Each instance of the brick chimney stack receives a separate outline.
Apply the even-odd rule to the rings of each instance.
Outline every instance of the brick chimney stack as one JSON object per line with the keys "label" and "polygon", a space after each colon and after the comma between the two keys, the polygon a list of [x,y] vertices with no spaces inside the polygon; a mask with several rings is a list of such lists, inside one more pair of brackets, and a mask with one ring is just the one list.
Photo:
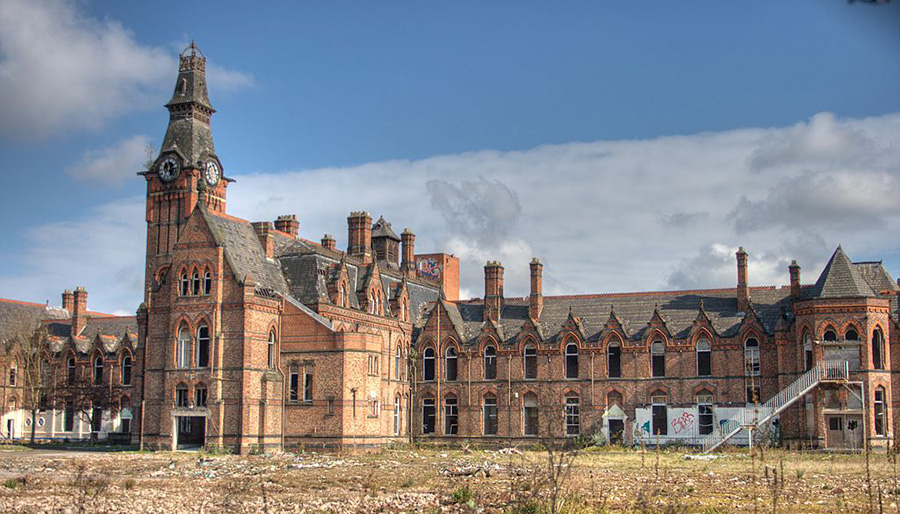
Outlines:
{"label": "brick chimney stack", "polygon": [[543,265],[539,259],[535,256],[530,264],[531,288],[529,300],[529,316],[535,321],[539,320],[543,306],[542,283],[542,279]]}
{"label": "brick chimney stack", "polygon": [[365,264],[372,262],[372,250],[371,246],[372,224],[372,219],[368,212],[362,211],[358,212],[352,212],[348,219],[348,248],[347,252],[349,256],[358,258]]}
{"label": "brick chimney stack", "polygon": [[299,222],[298,222],[295,214],[290,214],[288,215],[280,215],[275,222],[275,229],[283,233],[285,233],[295,238],[299,235]]}
{"label": "brick chimney stack", "polygon": [[251,224],[258,237],[267,258],[274,258],[275,246],[274,227],[272,222],[265,221],[263,222],[254,222]]}
{"label": "brick chimney stack", "polygon": [[82,286],[78,286],[73,293],[74,301],[72,316],[71,331],[73,337],[79,335],[85,327],[87,320],[87,309],[88,293]]}
{"label": "brick chimney stack", "polygon": [[800,274],[801,268],[798,264],[796,260],[792,260],[792,261],[789,267],[790,280],[791,298],[799,298],[801,294],[801,285]]}
{"label": "brick chimney stack", "polygon": [[749,291],[747,280],[748,276],[748,256],[743,247],[740,247],[736,253],[737,265],[737,310],[740,312],[746,312],[749,307],[750,302]]}
{"label": "brick chimney stack", "polygon": [[503,303],[503,275],[504,269],[500,262],[496,261],[488,261],[484,268],[485,285],[484,304],[483,321],[487,321],[490,319],[494,321],[499,321],[500,316]]}
{"label": "brick chimney stack", "polygon": [[401,235],[401,241],[402,249],[401,270],[411,275],[415,270],[415,235],[409,228],[405,228]]}
{"label": "brick chimney stack", "polygon": [[74,293],[70,290],[64,290],[62,294],[62,308],[67,311],[68,311],[70,315],[74,312]]}
{"label": "brick chimney stack", "polygon": [[336,251],[336,242],[334,238],[331,234],[325,234],[321,241],[321,245],[325,248],[332,251]]}

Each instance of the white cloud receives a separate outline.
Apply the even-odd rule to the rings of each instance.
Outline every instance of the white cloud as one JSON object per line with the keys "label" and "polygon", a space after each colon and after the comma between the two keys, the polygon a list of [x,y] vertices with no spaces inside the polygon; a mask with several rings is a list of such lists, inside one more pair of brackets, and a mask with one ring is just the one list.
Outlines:
{"label": "white cloud", "polygon": [[[854,258],[877,258],[900,254],[900,213],[897,184],[900,159],[900,114],[864,119],[837,119],[833,122],[857,134],[842,151],[860,158],[821,159],[821,154],[772,156],[765,167],[754,166],[752,157],[782,139],[809,138],[816,122],[803,122],[787,128],[738,130],[645,140],[560,144],[513,152],[483,151],[438,156],[416,161],[395,160],[352,167],[240,175],[229,188],[228,213],[252,220],[274,220],[278,214],[297,213],[302,237],[317,240],[325,233],[335,234],[339,248],[346,245],[346,218],[349,212],[364,209],[393,223],[398,232],[408,226],[416,232],[418,252],[449,251],[462,258],[462,292],[479,297],[483,289],[482,269],[486,260],[500,260],[506,268],[505,292],[510,297],[528,292],[528,263],[533,255],[543,259],[545,294],[628,291],[679,288],[733,287],[736,281],[734,251],[743,245],[750,255],[750,285],[775,285],[788,283],[787,265],[796,258],[803,268],[803,282],[813,282],[838,242]],[[28,299],[38,293],[54,299],[61,289],[79,284],[87,286],[98,308],[133,310],[140,303],[145,228],[141,198],[101,207],[78,220],[32,228],[19,277],[0,277],[0,292]]]}
{"label": "white cloud", "polygon": [[[4,91],[0,98],[0,136],[18,140],[31,140],[86,128],[93,129],[124,113],[156,106],[169,92],[177,67],[175,56],[167,50],[140,44],[129,30],[115,20],[90,18],[79,12],[78,3],[68,0],[4,0],[0,5],[0,91]],[[242,73],[229,71],[210,65],[210,74],[223,84],[222,90],[235,89],[252,85],[252,78]]]}
{"label": "white cloud", "polygon": [[116,185],[120,184],[127,178],[131,178],[139,171],[146,169],[145,163],[154,157],[152,144],[147,136],[139,135],[120,141],[115,147],[99,150],[90,150],[83,155],[81,162],[66,169],[66,172],[77,179],[95,181],[104,184]]}
{"label": "white cloud", "polygon": [[25,249],[20,257],[21,272],[14,276],[0,276],[0,289],[3,297],[41,302],[48,299],[51,305],[61,305],[61,291],[83,285],[89,292],[88,306],[92,310],[133,314],[142,301],[145,232],[144,199],[136,197],[105,204],[71,220],[56,222],[33,227],[27,232]]}
{"label": "white cloud", "polygon": [[813,280],[838,242],[853,256],[897,252],[898,242],[888,235],[900,232],[898,169],[900,158],[900,114],[866,119],[839,119],[827,113],[788,128],[747,129],[645,140],[561,144],[514,152],[481,151],[410,161],[388,161],[353,167],[244,175],[229,189],[231,213],[256,220],[273,219],[277,214],[296,213],[301,221],[301,233],[316,241],[324,232],[335,234],[340,247],[346,243],[346,214],[362,208],[418,233],[417,251],[454,251],[462,260],[462,288],[479,297],[483,287],[482,268],[486,260],[500,259],[506,267],[506,290],[509,295],[527,294],[528,262],[533,254],[545,261],[545,290],[550,293],[567,293],[734,286],[735,276],[734,249],[743,245],[750,254],[750,284],[784,284],[788,279],[786,267],[795,257],[804,268],[804,280]]}

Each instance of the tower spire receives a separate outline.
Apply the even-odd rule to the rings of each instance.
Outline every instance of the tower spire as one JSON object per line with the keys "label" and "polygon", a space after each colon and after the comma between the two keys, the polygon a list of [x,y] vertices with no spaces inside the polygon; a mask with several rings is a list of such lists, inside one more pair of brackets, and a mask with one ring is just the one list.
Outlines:
{"label": "tower spire", "polygon": [[216,156],[210,127],[211,115],[216,112],[209,102],[206,78],[206,58],[193,39],[179,56],[179,71],[172,97],[165,105],[170,114],[169,123],[161,149],[161,154],[168,151],[175,151],[183,160],[184,168],[199,168],[208,158]]}

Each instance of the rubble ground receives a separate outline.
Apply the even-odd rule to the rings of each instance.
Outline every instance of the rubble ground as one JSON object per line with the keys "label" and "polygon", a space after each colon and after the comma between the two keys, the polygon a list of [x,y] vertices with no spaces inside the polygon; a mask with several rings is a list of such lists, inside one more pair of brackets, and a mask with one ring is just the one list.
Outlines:
{"label": "rubble ground", "polygon": [[[548,453],[540,450],[456,450],[412,447],[383,449],[372,453],[332,453],[308,452],[253,456],[213,455],[202,453],[76,452],[14,449],[0,452],[0,512],[111,512],[148,513],[275,512],[319,513],[423,512],[494,513],[541,512],[525,508],[549,497],[551,490],[542,479],[547,471]],[[698,512],[777,511],[781,512],[898,511],[900,493],[895,455],[870,454],[867,475],[866,455],[772,450],[751,456],[747,450],[735,450],[702,458],[687,451],[587,450],[578,454],[559,493],[571,512]]]}

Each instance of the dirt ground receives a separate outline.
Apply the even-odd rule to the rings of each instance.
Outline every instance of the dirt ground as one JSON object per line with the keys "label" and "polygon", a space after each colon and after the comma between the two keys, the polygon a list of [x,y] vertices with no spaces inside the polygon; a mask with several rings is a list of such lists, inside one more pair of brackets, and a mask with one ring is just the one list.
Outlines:
{"label": "dirt ground", "polygon": [[43,512],[213,513],[275,512],[322,513],[422,512],[539,514],[546,511],[555,490],[562,513],[635,512],[899,512],[900,496],[896,461],[883,453],[871,454],[867,470],[865,455],[784,452],[772,450],[750,457],[749,452],[735,450],[708,458],[680,451],[601,450],[580,452],[570,467],[556,466],[553,471],[563,471],[558,489],[548,483],[548,454],[544,451],[485,451],[397,448],[367,454],[353,453],[330,454],[310,452],[246,457],[189,453],[84,452],[18,448],[0,452],[0,512],[20,513]]}

